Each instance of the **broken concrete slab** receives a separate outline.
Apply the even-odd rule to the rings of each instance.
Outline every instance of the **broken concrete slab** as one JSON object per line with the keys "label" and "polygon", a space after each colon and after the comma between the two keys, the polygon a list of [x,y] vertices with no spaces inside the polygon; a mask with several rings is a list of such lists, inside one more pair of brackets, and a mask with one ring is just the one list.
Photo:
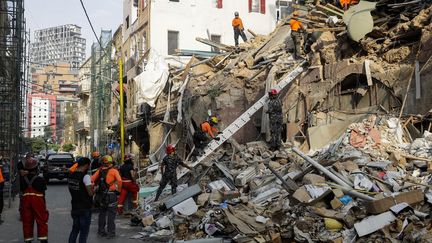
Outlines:
{"label": "broken concrete slab", "polygon": [[392,212],[385,212],[378,215],[368,217],[360,222],[354,224],[354,228],[355,228],[359,237],[363,237],[364,236],[372,233],[379,230],[393,222],[396,218]]}
{"label": "broken concrete slab", "polygon": [[199,185],[197,184],[187,188],[175,195],[169,199],[164,203],[167,209],[168,208],[169,209],[178,204],[182,202],[191,197],[192,197],[201,193],[201,189]]}

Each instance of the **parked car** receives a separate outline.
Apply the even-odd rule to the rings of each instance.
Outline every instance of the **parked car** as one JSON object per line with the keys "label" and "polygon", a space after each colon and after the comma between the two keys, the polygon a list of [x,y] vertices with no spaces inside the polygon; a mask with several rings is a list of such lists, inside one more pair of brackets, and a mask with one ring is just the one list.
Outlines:
{"label": "parked car", "polygon": [[42,168],[43,176],[48,183],[50,179],[55,178],[59,180],[61,180],[67,177],[68,173],[68,169],[74,164],[74,158],[72,154],[68,153],[59,153],[55,154],[48,154],[45,160],[45,162]]}

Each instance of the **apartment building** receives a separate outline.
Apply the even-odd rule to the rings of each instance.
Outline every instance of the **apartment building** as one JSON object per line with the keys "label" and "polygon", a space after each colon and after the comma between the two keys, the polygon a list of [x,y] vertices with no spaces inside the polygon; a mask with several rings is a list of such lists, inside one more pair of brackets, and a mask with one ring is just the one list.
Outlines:
{"label": "apartment building", "polygon": [[48,130],[51,130],[52,134],[52,139],[55,140],[56,139],[57,119],[56,113],[57,107],[57,103],[56,96],[52,95],[42,94],[30,94],[28,97],[28,107],[29,111],[28,113],[29,117],[28,130],[28,137],[34,138],[35,137],[45,137]]}
{"label": "apartment building", "polygon": [[79,69],[79,83],[77,95],[79,98],[77,109],[77,112],[75,112],[77,122],[75,126],[75,139],[77,147],[76,151],[78,155],[86,156],[91,153],[90,148],[91,139],[90,134],[90,109],[91,111],[90,103],[90,98],[91,94],[90,90],[91,82],[91,62],[92,60],[91,57],[85,61]]}
{"label": "apartment building", "polygon": [[75,97],[77,92],[78,84],[78,70],[72,68],[72,66],[68,63],[61,63],[61,62],[54,65],[47,65],[41,68],[33,65],[31,69],[32,73],[32,83],[31,85],[32,93],[45,93],[54,95],[58,95],[68,97]]}
{"label": "apartment building", "polygon": [[43,65],[54,64],[61,62],[69,63],[72,68],[77,69],[85,59],[86,41],[85,39],[81,37],[81,27],[73,24],[69,24],[67,25],[57,26],[34,31],[34,40],[30,47],[30,53],[32,62],[36,65],[43,66]]}

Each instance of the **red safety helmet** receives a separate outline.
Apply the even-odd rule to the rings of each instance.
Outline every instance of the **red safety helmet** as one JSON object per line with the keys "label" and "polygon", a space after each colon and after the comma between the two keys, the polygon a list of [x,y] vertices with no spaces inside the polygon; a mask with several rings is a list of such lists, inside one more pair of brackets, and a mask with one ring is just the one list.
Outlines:
{"label": "red safety helmet", "polygon": [[166,148],[166,153],[169,155],[174,152],[175,152],[175,148],[174,145],[170,144],[168,144]]}
{"label": "red safety helmet", "polygon": [[124,157],[124,161],[131,160],[132,160],[134,156],[131,154],[126,154]]}
{"label": "red safety helmet", "polygon": [[279,92],[275,89],[272,89],[269,91],[269,95],[277,95],[278,93]]}
{"label": "red safety helmet", "polygon": [[36,168],[38,166],[38,162],[35,158],[31,157],[28,157],[26,160],[24,165],[25,169],[31,170],[32,169]]}

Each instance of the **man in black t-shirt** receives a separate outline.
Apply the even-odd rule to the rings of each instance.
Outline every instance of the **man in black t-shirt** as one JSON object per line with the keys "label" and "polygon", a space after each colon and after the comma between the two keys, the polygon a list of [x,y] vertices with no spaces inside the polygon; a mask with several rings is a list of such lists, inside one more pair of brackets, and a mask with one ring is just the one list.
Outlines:
{"label": "man in black t-shirt", "polygon": [[77,160],[78,165],[77,169],[69,175],[68,180],[68,186],[72,199],[71,203],[72,207],[71,215],[73,220],[72,230],[69,237],[69,242],[75,242],[79,234],[79,242],[81,243],[86,242],[88,237],[91,221],[92,197],[94,193],[90,175],[87,173],[90,166],[90,158],[82,157]]}
{"label": "man in black t-shirt", "polygon": [[138,197],[139,187],[137,183],[136,182],[137,173],[132,160],[133,160],[133,155],[129,154],[125,156],[125,160],[123,165],[121,166],[119,171],[122,178],[122,188],[118,202],[117,210],[118,214],[123,214],[123,204],[126,198],[128,193],[131,193],[131,195],[133,207],[135,210],[138,206]]}

